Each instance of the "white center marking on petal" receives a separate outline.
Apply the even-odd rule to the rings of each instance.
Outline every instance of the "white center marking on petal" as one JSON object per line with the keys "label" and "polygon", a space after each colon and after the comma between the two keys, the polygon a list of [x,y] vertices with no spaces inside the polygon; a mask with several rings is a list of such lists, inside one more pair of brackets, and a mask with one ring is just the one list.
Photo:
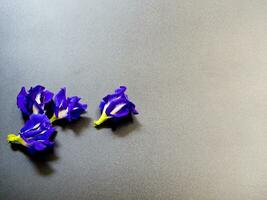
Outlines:
{"label": "white center marking on petal", "polygon": [[111,104],[110,103],[109,101],[107,104],[106,103],[103,109],[103,113],[107,113],[106,112],[107,107]]}
{"label": "white center marking on petal", "polygon": [[36,130],[40,129],[39,125],[40,127],[40,123],[37,124],[33,127],[25,131],[24,133],[34,130]]}
{"label": "white center marking on petal", "polygon": [[76,110],[80,108],[78,107],[76,107],[71,110]]}
{"label": "white center marking on petal", "polygon": [[38,114],[39,112],[39,110],[34,104],[32,108],[34,114]]}
{"label": "white center marking on petal", "polygon": [[45,133],[47,131],[45,130],[41,132],[40,135]]}
{"label": "white center marking on petal", "polygon": [[35,101],[39,104],[41,104],[41,93],[38,93],[36,96]]}
{"label": "white center marking on petal", "polygon": [[58,118],[61,119],[66,117],[68,112],[68,108],[64,110],[61,110],[58,114]]}
{"label": "white center marking on petal", "polygon": [[111,112],[112,115],[116,114],[116,113],[122,109],[126,104],[120,104],[116,105],[116,106]]}
{"label": "white center marking on petal", "polygon": [[[106,110],[109,105],[110,105],[111,101],[110,101],[106,103],[103,109],[103,113],[106,113]],[[112,102],[119,99],[120,98],[122,97],[120,96],[117,97],[113,99],[112,98]]]}
{"label": "white center marking on petal", "polygon": [[35,125],[32,129],[37,129],[40,125],[40,123],[39,123]]}
{"label": "white center marking on petal", "polygon": [[59,107],[58,105],[59,108],[62,107],[63,103],[63,99],[60,103]]}

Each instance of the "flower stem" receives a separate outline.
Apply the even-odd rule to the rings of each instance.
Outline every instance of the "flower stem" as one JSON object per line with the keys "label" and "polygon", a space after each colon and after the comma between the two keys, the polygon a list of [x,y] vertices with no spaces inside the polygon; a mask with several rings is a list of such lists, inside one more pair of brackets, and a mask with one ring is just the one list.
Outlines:
{"label": "flower stem", "polygon": [[106,120],[110,118],[110,117],[107,116],[106,113],[102,113],[99,119],[95,121],[94,122],[94,126],[97,126],[101,124],[106,121]]}
{"label": "flower stem", "polygon": [[58,119],[55,114],[50,118],[50,122],[52,123],[56,120]]}
{"label": "flower stem", "polygon": [[24,140],[19,136],[21,135],[16,135],[12,133],[10,133],[9,135],[8,133],[7,140],[8,142],[13,143],[18,143],[23,145],[26,146],[26,144]]}

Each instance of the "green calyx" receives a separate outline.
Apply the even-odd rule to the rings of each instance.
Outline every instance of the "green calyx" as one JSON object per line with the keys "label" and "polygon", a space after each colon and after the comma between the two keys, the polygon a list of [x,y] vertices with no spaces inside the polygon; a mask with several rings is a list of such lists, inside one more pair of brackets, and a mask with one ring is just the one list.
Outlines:
{"label": "green calyx", "polygon": [[55,114],[50,118],[50,122],[52,123],[58,119]]}
{"label": "green calyx", "polygon": [[16,135],[12,133],[10,133],[9,135],[8,133],[7,140],[8,142],[13,143],[18,143],[23,145],[26,146],[26,144],[24,140],[19,136],[21,135]]}
{"label": "green calyx", "polygon": [[94,126],[98,126],[104,122],[108,119],[111,118],[107,116],[106,113],[102,113],[99,119],[95,121],[94,122]]}

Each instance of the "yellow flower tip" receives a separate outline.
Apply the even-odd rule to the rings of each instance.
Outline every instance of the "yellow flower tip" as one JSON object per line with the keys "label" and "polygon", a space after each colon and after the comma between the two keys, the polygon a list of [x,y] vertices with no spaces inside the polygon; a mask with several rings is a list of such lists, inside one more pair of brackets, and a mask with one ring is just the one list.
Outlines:
{"label": "yellow flower tip", "polygon": [[57,118],[55,114],[50,118],[50,122],[53,123],[56,119],[57,121]]}
{"label": "yellow flower tip", "polygon": [[93,123],[95,128],[96,126],[100,125],[99,124],[96,119]]}
{"label": "yellow flower tip", "polygon": [[19,136],[21,135],[16,135],[12,133],[10,134],[8,134],[7,139],[8,142],[13,143],[18,143],[23,145],[26,146],[26,142]]}
{"label": "yellow flower tip", "polygon": [[17,140],[18,136],[12,133],[10,133],[9,135],[8,133],[7,140],[9,142],[15,142]]}
{"label": "yellow flower tip", "polygon": [[102,114],[99,119],[94,121],[94,125],[95,127],[98,126],[104,122],[108,119],[111,118],[107,116],[106,113],[102,113]]}
{"label": "yellow flower tip", "polygon": [[95,127],[100,125],[106,120],[102,121],[104,120],[94,120],[94,122],[93,122]]}

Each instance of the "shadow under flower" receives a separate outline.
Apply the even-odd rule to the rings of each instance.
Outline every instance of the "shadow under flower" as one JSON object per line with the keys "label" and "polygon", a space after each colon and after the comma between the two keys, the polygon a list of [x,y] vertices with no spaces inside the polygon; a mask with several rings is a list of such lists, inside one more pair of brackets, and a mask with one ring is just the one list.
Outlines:
{"label": "shadow under flower", "polygon": [[54,122],[53,125],[59,126],[62,127],[63,131],[65,129],[69,129],[73,131],[77,136],[81,135],[82,132],[87,128],[88,128],[89,124],[90,124],[91,120],[89,117],[85,117],[81,116],[79,119],[75,120],[74,120],[70,122],[66,119],[62,119]]}
{"label": "shadow under flower", "polygon": [[27,121],[29,120],[29,116],[25,114],[22,112],[21,111],[21,116],[25,124],[26,122]]}
{"label": "shadow under flower", "polygon": [[121,118],[113,118],[106,121],[102,124],[96,127],[98,129],[106,128],[110,128],[115,135],[121,137],[127,136],[129,134],[133,131],[139,129],[141,125],[135,116],[129,115]]}
{"label": "shadow under flower", "polygon": [[[56,155],[55,148],[53,148],[40,152],[31,152],[25,147],[19,144],[11,143],[11,149],[14,151],[19,151],[25,155],[31,162],[37,170],[38,173],[43,176],[47,176],[51,175],[56,171],[51,167],[50,163],[59,159],[60,158]],[[58,145],[56,143],[54,147]]]}

